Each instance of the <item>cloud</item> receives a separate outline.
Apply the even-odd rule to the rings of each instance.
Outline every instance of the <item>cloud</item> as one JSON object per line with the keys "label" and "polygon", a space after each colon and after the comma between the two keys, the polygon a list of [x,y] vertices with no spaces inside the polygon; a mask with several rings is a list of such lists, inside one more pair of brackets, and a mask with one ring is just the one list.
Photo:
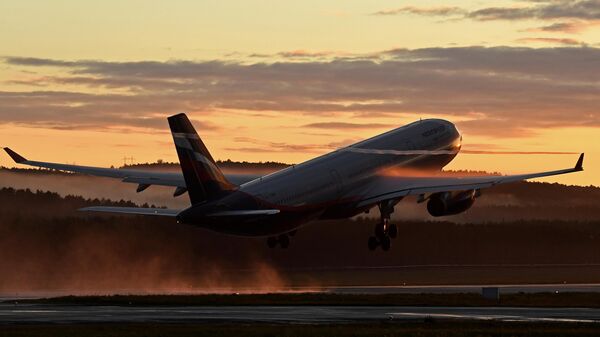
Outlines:
{"label": "cloud", "polygon": [[287,58],[306,58],[325,57],[333,55],[338,55],[343,54],[339,52],[327,51],[318,51],[318,52],[303,50],[292,50],[290,51],[286,51],[278,53],[278,57],[279,56]]}
{"label": "cloud", "polygon": [[529,29],[529,31],[553,32],[574,33],[579,32],[584,27],[581,23],[571,22],[556,22],[558,23],[553,23],[549,25],[544,26],[532,29]]}
{"label": "cloud", "polygon": [[11,63],[15,62],[21,65],[32,66],[44,66],[65,67],[69,67],[76,66],[78,62],[72,62],[68,61],[47,59],[42,58],[26,57],[7,57],[6,59],[7,63]]}
{"label": "cloud", "polygon": [[392,9],[377,11],[372,15],[392,15],[411,14],[429,16],[453,16],[459,14],[465,17],[483,21],[492,20],[558,19],[572,19],[595,20],[600,19],[600,1],[596,0],[544,0],[542,1],[530,1],[531,5],[527,6],[493,7],[486,7],[474,10],[468,10],[464,8],[456,7],[416,7],[410,6]]}
{"label": "cloud", "polygon": [[[246,146],[242,147],[230,147],[224,148],[224,150],[230,152],[251,153],[270,153],[281,152],[285,152],[280,149],[266,148],[258,146]],[[308,152],[314,152],[312,150]]]}
{"label": "cloud", "polygon": [[363,129],[386,128],[390,128],[391,126],[387,124],[377,123],[359,123],[337,122],[320,122],[318,123],[312,123],[304,125],[303,127],[323,129],[332,129],[337,130],[344,129],[348,129],[352,130],[357,129]]}
{"label": "cloud", "polygon": [[[168,132],[166,117],[180,111],[186,111],[191,105],[178,103],[172,99],[162,100],[156,96],[145,94],[134,95],[114,94],[92,94],[64,91],[41,91],[36,90],[27,92],[16,92],[0,91],[0,123],[11,123],[35,127],[66,130],[97,129],[117,129],[128,127],[158,130]],[[193,121],[198,128],[204,131],[218,131],[220,127],[206,121]]]}
{"label": "cloud", "polygon": [[557,22],[547,25],[539,27],[529,29],[526,31],[533,32],[543,32],[562,33],[573,34],[578,33],[593,26],[597,26],[600,25],[600,20],[589,21],[575,20],[574,21],[564,22]]}
{"label": "cloud", "polygon": [[537,37],[529,37],[527,38],[522,38],[517,40],[517,42],[528,43],[553,43],[565,45],[586,45],[583,42],[575,39],[569,38],[559,38]]}
{"label": "cloud", "polygon": [[485,7],[473,10],[457,7],[413,7],[411,6],[379,11],[372,14],[382,16],[412,14],[413,15],[455,17],[480,21],[504,20],[508,21],[529,20],[540,20],[544,21],[561,20],[566,20],[569,22],[556,22],[536,29],[548,32],[563,32],[572,33],[577,32],[589,27],[600,20],[600,1],[596,0],[542,0],[538,1],[529,1],[528,5],[523,6],[522,2],[517,2],[516,6],[492,7]]}
{"label": "cloud", "polygon": [[445,16],[461,14],[465,14],[467,11],[459,7],[450,7],[446,6],[434,7],[430,7],[426,8],[410,6],[406,6],[404,7],[387,10],[383,10],[372,13],[372,15],[386,16],[402,14],[410,14],[430,16]]}
{"label": "cloud", "polygon": [[[68,128],[97,128],[134,127],[166,130],[165,116],[185,110],[202,124],[201,129],[214,130],[218,126],[205,123],[202,116],[230,111],[249,114],[264,113],[283,115],[335,116],[339,118],[355,118],[352,122],[341,121],[333,123],[316,121],[306,127],[325,129],[354,129],[380,126],[372,119],[414,116],[446,118],[457,121],[466,132],[498,136],[529,136],[540,128],[571,126],[600,126],[599,105],[600,49],[591,47],[570,48],[475,47],[396,49],[354,58],[334,57],[326,61],[318,58],[273,62],[246,63],[231,61],[199,61],[175,60],[166,62],[146,61],[121,62],[89,60],[74,61],[18,57],[4,58],[5,66],[25,70],[34,68],[41,74],[23,75],[6,81],[20,80],[22,88],[18,91],[0,91],[0,123],[17,123],[39,127]],[[56,67],[45,74],[44,67]],[[360,122],[359,118],[369,118],[367,123]]]}
{"label": "cloud", "polygon": [[241,143],[250,144],[253,146],[245,146],[233,148],[229,148],[226,150],[241,152],[286,152],[295,151],[307,153],[322,153],[324,150],[329,151],[334,150],[351,144],[356,142],[360,139],[346,139],[341,141],[319,144],[296,144],[284,142],[278,142],[266,141],[248,137],[236,137],[234,142]]}
{"label": "cloud", "polygon": [[600,19],[600,1],[596,0],[586,0],[582,1],[568,0],[549,0],[547,1],[535,1],[533,6],[521,7],[492,7],[484,8],[469,12],[466,16],[479,20],[503,20],[546,19],[572,19],[595,20]]}

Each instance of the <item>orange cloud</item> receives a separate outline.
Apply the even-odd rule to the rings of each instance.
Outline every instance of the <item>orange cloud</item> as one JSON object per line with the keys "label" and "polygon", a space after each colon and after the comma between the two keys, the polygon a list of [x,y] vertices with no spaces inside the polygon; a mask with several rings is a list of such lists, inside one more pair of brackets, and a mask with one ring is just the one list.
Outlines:
{"label": "orange cloud", "polygon": [[557,22],[547,25],[539,27],[529,29],[526,31],[533,32],[553,32],[574,34],[582,31],[591,27],[596,26],[600,24],[600,22],[596,21],[569,21],[567,22]]}
{"label": "orange cloud", "polygon": [[565,45],[572,45],[570,46],[579,45],[585,45],[585,43],[581,41],[575,39],[569,38],[560,38],[538,37],[530,37],[528,38],[522,38],[517,40],[517,42],[528,43],[553,43]]}
{"label": "orange cloud", "polygon": [[406,14],[410,14],[430,16],[444,16],[461,14],[465,14],[468,12],[466,10],[459,7],[440,6],[438,7],[426,7],[428,8],[409,6],[399,8],[386,10],[377,11],[371,15],[387,16],[392,15]]}

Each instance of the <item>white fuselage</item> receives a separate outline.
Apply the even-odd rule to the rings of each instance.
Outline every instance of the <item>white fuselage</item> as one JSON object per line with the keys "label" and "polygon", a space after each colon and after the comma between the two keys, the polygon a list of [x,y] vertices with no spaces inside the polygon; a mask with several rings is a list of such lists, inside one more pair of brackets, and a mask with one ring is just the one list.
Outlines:
{"label": "white fuselage", "polygon": [[[183,212],[182,219],[186,222],[194,222],[213,230],[241,235],[260,236],[286,232],[294,229],[311,220],[320,219],[342,218],[354,215],[365,209],[356,206],[363,192],[367,190],[379,171],[389,167],[404,167],[413,170],[439,170],[453,159],[460,148],[461,137],[455,126],[448,121],[437,119],[429,119],[415,122],[305,162],[248,182],[241,185],[238,190],[214,203],[193,206]],[[237,218],[233,220],[222,218],[217,220],[202,217],[203,214],[234,209],[261,209],[280,209],[280,214],[258,219],[254,217],[246,222]]]}
{"label": "white fuselage", "polygon": [[[407,125],[305,162],[246,183],[240,186],[241,191],[254,195],[275,205],[296,206],[325,203],[344,198],[356,197],[348,194],[369,183],[369,178],[382,169],[393,166],[403,166],[418,169],[428,169],[439,170],[454,158],[460,147],[460,134],[452,123],[437,119],[428,119]],[[440,150],[448,150],[455,153],[446,155],[442,154],[427,154],[427,150],[433,153]],[[415,155],[409,152],[419,149]]]}

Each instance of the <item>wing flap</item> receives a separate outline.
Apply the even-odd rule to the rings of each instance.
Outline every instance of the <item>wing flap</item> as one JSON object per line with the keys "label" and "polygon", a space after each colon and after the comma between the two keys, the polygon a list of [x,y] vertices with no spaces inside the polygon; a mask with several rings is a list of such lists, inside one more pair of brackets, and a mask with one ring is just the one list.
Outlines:
{"label": "wing flap", "polygon": [[116,213],[138,215],[144,215],[165,216],[174,217],[178,215],[182,210],[174,209],[148,208],[128,207],[115,207],[95,206],[78,209],[79,211],[94,212],[101,212]]}
{"label": "wing flap", "polygon": [[[140,185],[149,185],[147,186],[154,185],[169,186],[180,187],[185,187],[185,184],[182,179],[175,179],[168,177],[145,177],[129,176],[122,179],[123,182],[130,183],[136,183]],[[183,182],[183,186],[182,185]]]}
{"label": "wing flap", "polygon": [[207,216],[216,217],[224,217],[231,216],[229,217],[238,216],[249,216],[270,215],[274,215],[280,213],[280,210],[276,209],[264,209],[260,210],[233,210],[217,212],[208,214]]}

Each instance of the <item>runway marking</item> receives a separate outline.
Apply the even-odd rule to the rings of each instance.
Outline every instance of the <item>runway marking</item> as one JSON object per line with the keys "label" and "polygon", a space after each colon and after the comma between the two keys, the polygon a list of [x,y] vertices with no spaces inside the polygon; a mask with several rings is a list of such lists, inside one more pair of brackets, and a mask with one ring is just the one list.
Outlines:
{"label": "runway marking", "polygon": [[393,318],[396,316],[420,318],[430,318],[455,319],[480,320],[494,320],[512,322],[553,322],[576,323],[595,323],[600,322],[600,320],[588,319],[584,319],[544,317],[538,317],[534,316],[530,317],[526,316],[508,315],[488,315],[466,314],[457,314],[437,313],[427,312],[423,313],[413,312],[393,312],[388,314]]}
{"label": "runway marking", "polygon": [[12,310],[11,313],[51,313],[64,312],[66,311],[58,310]]}

